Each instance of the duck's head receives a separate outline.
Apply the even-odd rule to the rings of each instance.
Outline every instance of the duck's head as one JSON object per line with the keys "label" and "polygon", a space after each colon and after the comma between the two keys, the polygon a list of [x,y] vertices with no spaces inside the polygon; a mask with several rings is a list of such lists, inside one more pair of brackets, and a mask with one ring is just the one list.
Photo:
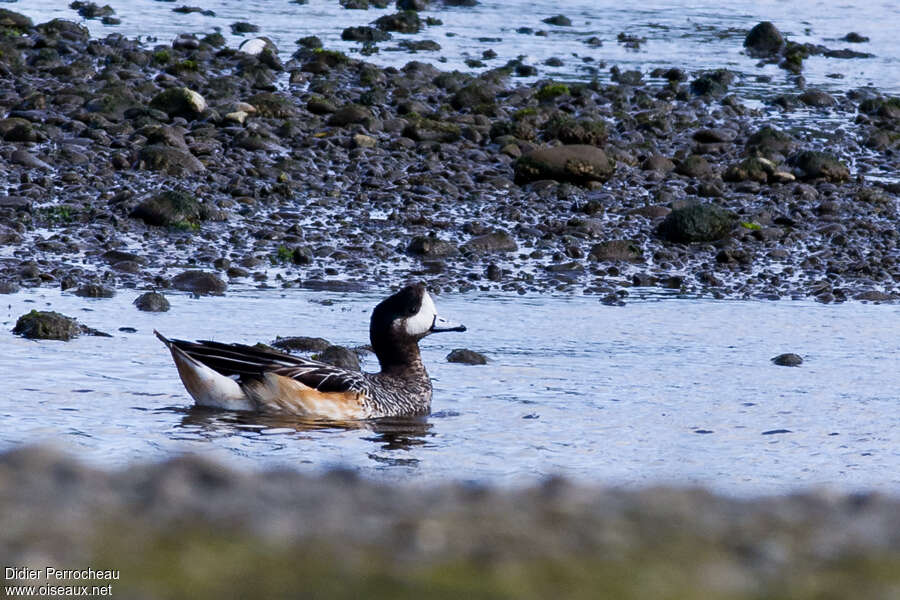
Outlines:
{"label": "duck's head", "polygon": [[418,360],[417,341],[433,333],[452,331],[461,332],[467,330],[464,325],[453,323],[438,316],[434,302],[422,283],[414,283],[406,286],[378,304],[373,311],[370,324],[370,337],[373,348],[383,368],[390,365],[407,363],[413,359]]}

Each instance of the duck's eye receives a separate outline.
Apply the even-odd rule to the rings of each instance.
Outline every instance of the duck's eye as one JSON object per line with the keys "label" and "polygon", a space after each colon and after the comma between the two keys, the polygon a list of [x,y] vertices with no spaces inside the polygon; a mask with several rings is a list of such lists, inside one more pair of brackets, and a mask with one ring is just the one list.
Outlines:
{"label": "duck's eye", "polygon": [[410,316],[417,314],[418,310],[416,307],[409,307],[407,310],[407,314]]}

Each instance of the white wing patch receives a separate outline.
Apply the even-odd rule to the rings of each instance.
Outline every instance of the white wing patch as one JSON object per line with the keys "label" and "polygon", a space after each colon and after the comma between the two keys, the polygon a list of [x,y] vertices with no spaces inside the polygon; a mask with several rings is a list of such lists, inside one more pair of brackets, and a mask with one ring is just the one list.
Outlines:
{"label": "white wing patch", "polygon": [[433,300],[426,290],[423,295],[421,305],[419,311],[413,316],[406,320],[406,333],[412,336],[417,337],[425,334],[432,328],[437,312]]}

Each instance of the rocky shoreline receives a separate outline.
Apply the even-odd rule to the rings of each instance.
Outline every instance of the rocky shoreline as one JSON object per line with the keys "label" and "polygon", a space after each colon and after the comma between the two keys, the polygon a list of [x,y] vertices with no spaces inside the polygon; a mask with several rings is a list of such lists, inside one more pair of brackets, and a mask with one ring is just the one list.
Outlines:
{"label": "rocky shoreline", "polygon": [[505,490],[456,483],[427,488],[371,482],[343,470],[315,477],[291,471],[241,472],[198,457],[183,457],[156,464],[138,464],[113,472],[95,470],[48,448],[35,447],[0,453],[0,551],[10,567],[117,570],[122,577],[113,583],[113,596],[151,598],[284,597],[286,590],[305,590],[310,597],[435,598],[541,598],[564,590],[567,598],[593,598],[600,590],[620,598],[820,598],[825,597],[894,598],[900,586],[900,500],[875,494],[805,493],[773,498],[733,499],[694,489],[654,488],[638,490],[586,487],[553,478],[536,487]]}
{"label": "rocky shoreline", "polygon": [[[125,288],[221,293],[230,285],[359,289],[420,278],[437,290],[560,291],[594,293],[608,303],[620,303],[636,285],[718,297],[890,301],[900,297],[897,216],[899,184],[886,177],[867,179],[865,173],[894,174],[900,134],[900,101],[867,88],[836,96],[800,87],[797,95],[773,94],[773,105],[803,105],[822,116],[821,132],[780,127],[729,90],[734,74],[722,69],[690,74],[675,68],[650,74],[612,72],[613,83],[539,81],[533,85],[517,85],[515,63],[474,76],[411,61],[404,69],[380,68],[319,47],[316,38],[304,38],[291,56],[263,40],[240,51],[225,47],[221,35],[186,35],[153,48],[115,34],[92,40],[83,26],[60,20],[35,25],[26,17],[4,9],[0,15],[1,122],[0,292],[45,285],[101,296]],[[789,69],[820,49],[764,39],[760,49]],[[836,118],[854,124],[853,129],[831,127]]]}

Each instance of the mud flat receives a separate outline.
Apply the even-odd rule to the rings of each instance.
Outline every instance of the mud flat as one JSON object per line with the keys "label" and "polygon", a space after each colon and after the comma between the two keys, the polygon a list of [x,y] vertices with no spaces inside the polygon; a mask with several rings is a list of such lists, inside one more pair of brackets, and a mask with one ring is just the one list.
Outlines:
{"label": "mud flat", "polygon": [[[802,107],[817,117],[794,126],[744,102],[733,90],[734,73],[721,69],[689,74],[675,66],[648,74],[612,71],[612,82],[518,81],[525,66],[515,61],[475,76],[412,61],[402,68],[379,67],[318,46],[315,38],[303,38],[295,51],[258,43],[254,55],[224,46],[223,36],[186,34],[154,47],[114,34],[94,40],[83,26],[62,19],[36,25],[19,13],[3,11],[0,51],[0,137],[0,290],[42,286],[95,290],[180,288],[201,293],[222,293],[230,285],[362,288],[421,278],[438,290],[584,291],[617,302],[635,286],[657,286],[717,297],[892,301],[899,293],[896,156],[900,132],[900,101],[867,87],[836,94],[799,86],[793,95],[773,85],[771,106]],[[805,55],[829,50],[788,44],[774,60],[799,71]]]}

